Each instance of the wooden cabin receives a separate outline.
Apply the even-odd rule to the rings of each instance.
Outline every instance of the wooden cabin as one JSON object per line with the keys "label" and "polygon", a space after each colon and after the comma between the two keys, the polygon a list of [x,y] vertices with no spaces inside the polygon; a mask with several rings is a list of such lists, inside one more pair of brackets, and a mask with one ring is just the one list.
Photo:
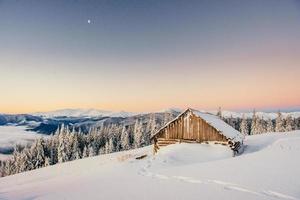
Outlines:
{"label": "wooden cabin", "polygon": [[223,120],[216,116],[211,114],[202,112],[189,108],[180,114],[174,119],[166,124],[151,137],[154,144],[154,154],[161,148],[168,145],[184,142],[189,143],[211,143],[218,144],[227,145],[234,151],[234,155],[243,151],[243,143],[244,135],[223,121]]}

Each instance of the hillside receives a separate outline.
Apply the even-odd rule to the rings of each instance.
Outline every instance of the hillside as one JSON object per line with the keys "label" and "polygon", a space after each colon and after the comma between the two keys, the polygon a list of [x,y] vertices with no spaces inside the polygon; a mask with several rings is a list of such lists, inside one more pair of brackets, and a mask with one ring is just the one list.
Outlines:
{"label": "hillside", "polygon": [[[101,199],[199,199],[199,195],[204,199],[300,199],[300,170],[299,166],[300,140],[300,131],[285,133],[271,133],[247,137],[245,142],[247,147],[243,155],[236,157],[231,157],[231,153],[225,146],[219,146],[192,144],[178,144],[164,148],[156,156],[152,156],[150,147],[89,158],[66,163],[11,176],[0,179],[0,199]],[[149,155],[141,160],[134,159],[143,154]]]}

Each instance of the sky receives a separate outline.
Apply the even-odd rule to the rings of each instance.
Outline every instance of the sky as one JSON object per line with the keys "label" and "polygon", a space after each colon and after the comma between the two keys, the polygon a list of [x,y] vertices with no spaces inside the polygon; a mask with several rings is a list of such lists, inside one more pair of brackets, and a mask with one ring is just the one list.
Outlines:
{"label": "sky", "polygon": [[215,109],[220,106],[225,109],[242,110],[255,108],[259,110],[300,109],[300,0],[232,0],[220,1],[208,0],[204,1],[162,0],[99,0],[95,1],[71,0],[25,0],[0,0],[0,113],[22,113],[52,110],[66,108],[93,108],[116,111],[123,110],[135,112],[140,111],[154,111],[172,107],[180,108],[191,107],[199,109]]}

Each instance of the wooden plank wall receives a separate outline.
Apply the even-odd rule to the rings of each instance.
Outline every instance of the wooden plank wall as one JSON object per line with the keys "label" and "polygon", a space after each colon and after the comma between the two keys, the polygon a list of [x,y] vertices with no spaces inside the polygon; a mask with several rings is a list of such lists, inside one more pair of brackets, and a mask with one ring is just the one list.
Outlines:
{"label": "wooden plank wall", "polygon": [[182,115],[176,120],[171,123],[155,136],[158,146],[165,146],[169,144],[173,144],[179,141],[186,142],[186,141],[195,142],[216,141],[223,142],[227,142],[226,138],[222,135],[213,127],[206,122],[189,111],[188,111]]}

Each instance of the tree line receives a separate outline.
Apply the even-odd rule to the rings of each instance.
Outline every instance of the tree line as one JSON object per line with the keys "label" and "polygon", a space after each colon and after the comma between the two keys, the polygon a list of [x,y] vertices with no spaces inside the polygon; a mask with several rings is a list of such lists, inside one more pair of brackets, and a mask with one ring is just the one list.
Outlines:
{"label": "tree line", "polygon": [[245,135],[252,135],[271,132],[286,132],[300,129],[300,118],[294,118],[290,115],[288,115],[284,118],[281,112],[277,112],[277,117],[274,119],[269,118],[267,119],[258,116],[255,110],[254,110],[251,118],[246,118],[244,114],[242,118],[227,117],[227,118],[222,117],[222,113],[220,110],[217,115],[221,117],[224,121]]}
{"label": "tree line", "polygon": [[[134,124],[118,124],[112,123],[98,127],[90,128],[87,134],[82,132],[81,129],[77,130],[73,127],[66,126],[62,124],[53,135],[46,139],[42,138],[35,140],[31,146],[24,147],[19,145],[15,146],[12,158],[4,161],[0,161],[0,176],[6,176],[35,169],[47,166],[93,156],[137,148],[149,145],[151,136],[162,126],[174,118],[174,114],[166,113],[160,122],[154,114],[150,114],[148,119],[142,118],[137,118]],[[232,117],[226,118],[222,117],[221,110],[216,114],[230,125],[241,132],[246,135],[251,135],[269,132],[281,132],[295,130],[300,128],[300,118],[296,119],[289,115],[285,119],[279,111],[275,120],[259,117],[254,110],[252,118],[245,118],[247,117],[237,118]]]}
{"label": "tree line", "polygon": [[87,134],[85,134],[79,130],[76,131],[74,127],[72,128],[63,124],[61,126],[55,133],[55,134],[46,139],[42,138],[35,140],[31,146],[24,147],[19,145],[15,146],[12,158],[4,161],[0,161],[0,176],[6,176],[31,170],[47,166],[88,157],[131,149],[146,146],[150,144],[150,138],[158,128],[172,119],[172,115],[166,114],[163,121],[160,124],[156,119],[155,114],[151,114],[148,120],[137,119],[134,124],[124,125],[126,124],[113,124],[103,125],[99,127],[90,129]]}

